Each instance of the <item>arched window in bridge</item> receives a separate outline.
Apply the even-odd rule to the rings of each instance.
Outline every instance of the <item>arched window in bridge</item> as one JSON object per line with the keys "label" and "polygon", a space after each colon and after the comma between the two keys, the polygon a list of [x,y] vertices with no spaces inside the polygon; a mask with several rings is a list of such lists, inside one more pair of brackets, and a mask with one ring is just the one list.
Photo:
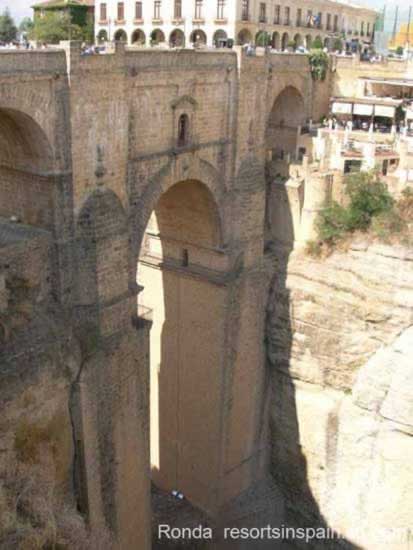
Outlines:
{"label": "arched window in bridge", "polygon": [[188,115],[184,114],[181,114],[179,118],[178,125],[178,146],[184,146],[188,143],[189,131],[189,120]]}

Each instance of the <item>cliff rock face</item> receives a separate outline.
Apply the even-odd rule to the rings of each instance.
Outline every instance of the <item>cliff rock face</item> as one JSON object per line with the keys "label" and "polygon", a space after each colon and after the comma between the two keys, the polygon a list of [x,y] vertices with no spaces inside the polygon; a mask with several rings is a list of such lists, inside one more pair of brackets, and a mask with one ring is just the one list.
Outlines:
{"label": "cliff rock face", "polygon": [[289,258],[279,254],[276,260],[278,273],[272,284],[267,316],[267,346],[269,375],[271,379],[271,418],[272,472],[284,494],[291,522],[326,525],[343,533],[350,546],[369,549],[408,548],[413,506],[413,253],[407,249],[374,244],[355,243],[347,252],[337,252],[327,259],[314,260],[295,251]]}

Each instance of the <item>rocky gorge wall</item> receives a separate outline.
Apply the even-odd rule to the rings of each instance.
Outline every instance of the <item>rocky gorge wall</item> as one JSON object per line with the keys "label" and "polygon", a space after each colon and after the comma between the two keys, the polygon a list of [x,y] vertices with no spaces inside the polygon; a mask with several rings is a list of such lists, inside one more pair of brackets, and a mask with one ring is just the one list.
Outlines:
{"label": "rocky gorge wall", "polygon": [[326,259],[315,260],[297,251],[289,254],[278,250],[272,261],[277,273],[272,282],[267,313],[267,348],[270,391],[271,471],[286,500],[287,520],[290,524],[326,525],[343,533],[349,548],[382,549],[408,548],[413,506],[413,391],[413,252],[401,247],[354,242],[347,251],[338,251]]}

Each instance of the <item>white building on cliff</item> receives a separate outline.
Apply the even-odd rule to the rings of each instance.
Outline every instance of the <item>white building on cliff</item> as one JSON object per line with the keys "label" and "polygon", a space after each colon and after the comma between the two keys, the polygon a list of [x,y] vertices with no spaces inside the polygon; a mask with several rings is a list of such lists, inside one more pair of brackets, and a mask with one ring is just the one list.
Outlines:
{"label": "white building on cliff", "polygon": [[334,38],[366,44],[372,43],[377,12],[347,3],[330,0],[140,0],[96,0],[95,9],[95,36],[100,40],[123,40],[129,44],[152,45],[163,43],[173,47],[191,46],[193,44],[212,46],[225,45],[227,39],[233,40],[234,44],[255,43],[264,32],[267,39],[276,50],[285,50],[293,41],[296,46],[303,45],[309,47],[314,39],[319,38],[327,45],[333,43]]}

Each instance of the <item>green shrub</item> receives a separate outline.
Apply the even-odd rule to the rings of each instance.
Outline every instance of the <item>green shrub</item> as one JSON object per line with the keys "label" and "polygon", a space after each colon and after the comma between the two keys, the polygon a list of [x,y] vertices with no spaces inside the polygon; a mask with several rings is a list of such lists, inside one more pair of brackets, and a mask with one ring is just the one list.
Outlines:
{"label": "green shrub", "polygon": [[337,203],[333,201],[332,205],[325,208],[319,214],[316,224],[319,240],[328,244],[332,244],[344,236],[344,235],[348,230],[348,216],[349,218],[348,210]]}
{"label": "green shrub", "polygon": [[328,68],[329,60],[328,54],[320,49],[316,49],[311,51],[309,55],[309,61],[311,73],[313,80],[324,81],[326,77]]}
{"label": "green shrub", "polygon": [[390,211],[394,206],[395,202],[387,189],[386,184],[379,180],[377,176],[371,173],[361,172],[350,175],[346,180],[346,193],[350,199],[350,203],[348,209],[348,231],[361,230],[366,230],[370,225],[372,218],[382,213]]}
{"label": "green shrub", "polygon": [[345,183],[348,200],[348,206],[343,206],[335,202],[321,210],[316,223],[319,242],[332,245],[350,233],[357,231],[367,231],[375,220],[373,230],[377,236],[386,239],[393,234],[402,232],[406,224],[400,215],[395,202],[389,193],[385,184],[373,173],[365,173],[361,172],[347,176]]}
{"label": "green shrub", "polygon": [[396,50],[396,54],[402,56],[404,53],[404,48],[401,46],[399,46]]}
{"label": "green shrub", "polygon": [[265,47],[269,45],[271,41],[271,37],[269,33],[265,31],[262,31],[257,34],[256,39],[256,46],[263,47]]}
{"label": "green shrub", "polygon": [[317,37],[316,38],[312,43],[312,48],[315,49],[321,49],[321,51],[324,47],[323,43],[321,39],[322,38]]}

